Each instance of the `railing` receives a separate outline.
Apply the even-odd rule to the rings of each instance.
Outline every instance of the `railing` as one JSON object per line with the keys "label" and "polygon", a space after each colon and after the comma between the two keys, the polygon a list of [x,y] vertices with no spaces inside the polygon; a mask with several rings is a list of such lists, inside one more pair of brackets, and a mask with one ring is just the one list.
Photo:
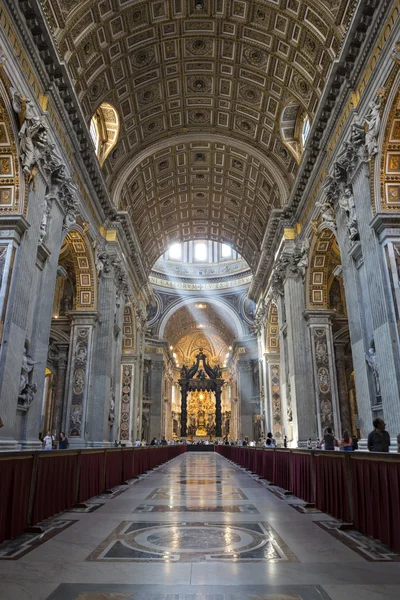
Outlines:
{"label": "railing", "polygon": [[308,503],[314,504],[319,509],[347,523],[352,522],[357,530],[383,542],[396,551],[400,551],[400,456],[395,454],[383,454],[364,452],[338,452],[292,449],[268,449],[227,446],[216,446],[216,451],[225,457],[243,466]]}
{"label": "railing", "polygon": [[186,446],[179,445],[151,448],[118,448],[82,450],[45,451],[5,453],[0,453],[0,542],[14,538],[24,532],[27,527],[35,525],[39,522],[103,492],[147,471],[186,451]]}

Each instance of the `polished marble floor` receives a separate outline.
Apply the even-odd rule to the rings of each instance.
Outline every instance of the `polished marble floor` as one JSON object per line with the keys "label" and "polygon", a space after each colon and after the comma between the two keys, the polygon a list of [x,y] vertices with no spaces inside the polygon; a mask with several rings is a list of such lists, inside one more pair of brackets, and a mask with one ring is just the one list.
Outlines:
{"label": "polished marble floor", "polygon": [[46,534],[20,538],[0,548],[0,600],[348,600],[387,600],[400,598],[400,570],[397,556],[378,543],[352,531],[340,531],[331,516],[304,507],[304,503],[294,497],[271,492],[268,484],[216,454],[191,453],[182,456],[138,479],[133,485],[121,486],[113,493],[92,500],[97,510],[62,513],[47,525]]}

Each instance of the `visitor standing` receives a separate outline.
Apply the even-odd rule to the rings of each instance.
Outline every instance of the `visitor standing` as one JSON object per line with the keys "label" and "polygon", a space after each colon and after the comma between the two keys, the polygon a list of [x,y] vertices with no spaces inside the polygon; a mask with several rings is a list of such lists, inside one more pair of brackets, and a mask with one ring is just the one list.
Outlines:
{"label": "visitor standing", "polygon": [[59,442],[59,449],[68,449],[69,445],[69,442],[64,432],[62,432],[60,433]]}
{"label": "visitor standing", "polygon": [[385,429],[386,426],[384,420],[380,418],[376,418],[373,422],[374,430],[369,434],[368,439],[368,450],[374,452],[389,452],[390,438],[389,433]]}
{"label": "visitor standing", "polygon": [[270,432],[268,433],[267,434],[267,439],[270,439],[271,441],[272,446],[275,447],[276,447],[276,441],[273,437],[272,433]]}
{"label": "visitor standing", "polygon": [[54,439],[54,436],[51,435],[51,431],[48,431],[46,436],[43,439],[43,449],[46,450],[52,450],[53,443]]}
{"label": "visitor standing", "polygon": [[350,452],[348,451],[353,451],[353,442],[352,438],[346,429],[343,433],[343,435],[341,443],[343,451]]}
{"label": "visitor standing", "polygon": [[312,448],[312,441],[310,437],[307,442],[307,449],[311,450]]}
{"label": "visitor standing", "polygon": [[325,450],[334,451],[335,449],[335,440],[331,427],[327,427],[325,431],[324,438],[324,448]]}

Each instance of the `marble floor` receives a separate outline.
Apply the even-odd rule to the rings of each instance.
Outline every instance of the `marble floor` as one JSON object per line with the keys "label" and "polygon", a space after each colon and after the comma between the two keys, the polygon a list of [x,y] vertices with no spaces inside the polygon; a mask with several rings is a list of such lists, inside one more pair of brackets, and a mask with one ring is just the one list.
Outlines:
{"label": "marble floor", "polygon": [[267,483],[216,454],[187,453],[110,494],[91,500],[96,510],[65,512],[46,522],[44,534],[25,534],[12,542],[0,545],[0,600],[365,600],[398,599],[400,595],[400,576],[399,557],[380,544],[352,531],[342,531],[329,515],[310,509],[302,509],[304,503],[294,497],[270,492]]}

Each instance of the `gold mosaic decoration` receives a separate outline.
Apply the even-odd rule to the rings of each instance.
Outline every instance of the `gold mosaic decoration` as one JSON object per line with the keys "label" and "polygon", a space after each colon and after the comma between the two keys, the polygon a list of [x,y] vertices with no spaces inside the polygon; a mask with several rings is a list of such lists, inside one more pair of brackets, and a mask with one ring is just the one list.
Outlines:
{"label": "gold mosaic decoration", "polygon": [[24,213],[24,203],[20,193],[20,167],[18,157],[17,149],[9,117],[5,104],[0,96],[0,214],[19,213]]}
{"label": "gold mosaic decoration", "polygon": [[131,306],[125,306],[123,320],[123,341],[122,352],[125,354],[133,353],[135,350],[135,343],[134,320]]}
{"label": "gold mosaic decoration", "polygon": [[314,245],[312,249],[308,274],[307,289],[308,287],[308,308],[312,308],[329,309],[329,289],[328,280],[330,273],[331,257],[334,252],[333,247],[337,247],[335,235],[328,229],[323,229],[320,234],[316,237]]}
{"label": "gold mosaic decoration", "polygon": [[266,346],[267,352],[272,353],[280,353],[279,330],[278,311],[275,303],[271,302],[268,309],[267,329],[266,333],[267,337],[266,342]]}
{"label": "gold mosaic decoration", "polygon": [[380,195],[381,199],[381,210],[391,212],[398,212],[400,209],[400,88],[397,93],[391,109],[386,127],[381,156],[381,191]]}
{"label": "gold mosaic decoration", "polygon": [[94,310],[97,305],[95,272],[93,268],[92,259],[90,255],[84,238],[79,231],[73,230],[68,233],[66,237],[74,264],[76,273],[76,305],[73,310]]}

